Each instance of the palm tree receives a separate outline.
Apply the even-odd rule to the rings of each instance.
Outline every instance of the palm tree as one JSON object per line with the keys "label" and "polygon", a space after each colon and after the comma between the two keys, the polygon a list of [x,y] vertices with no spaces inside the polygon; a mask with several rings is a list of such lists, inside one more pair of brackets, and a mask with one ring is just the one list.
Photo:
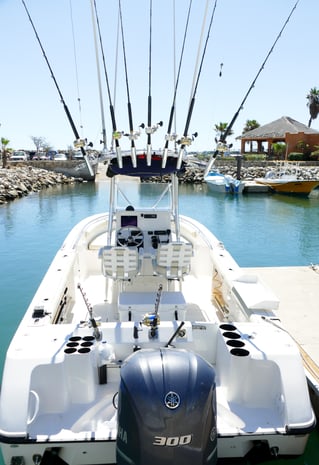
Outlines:
{"label": "palm tree", "polygon": [[[224,122],[219,122],[219,123],[214,125],[214,129],[217,134],[216,139],[215,137],[215,142],[223,140],[225,142],[227,142],[222,139],[224,139],[224,135],[226,130],[228,126],[228,123]],[[228,136],[229,136],[233,134],[233,132],[231,129],[227,135]]]}
{"label": "palm tree", "polygon": [[245,126],[244,126],[243,130],[243,134],[247,132],[257,128],[261,126],[260,125],[257,121],[258,120],[246,120]]}
{"label": "palm tree", "polygon": [[[246,120],[245,126],[244,126],[243,130],[243,134],[247,132],[257,128],[261,126],[260,125],[257,121],[258,120],[251,119],[253,120]],[[250,141],[250,152],[254,151],[253,150],[252,146],[253,142],[254,141]]]}
{"label": "palm tree", "polygon": [[306,98],[308,99],[307,106],[309,107],[310,117],[308,124],[308,127],[310,127],[313,119],[316,119],[319,113],[319,90],[315,87],[311,89],[310,90]]}
{"label": "palm tree", "polygon": [[6,168],[7,162],[8,153],[10,152],[10,149],[7,147],[10,142],[9,140],[2,137],[1,139],[1,143],[2,161],[2,168]]}

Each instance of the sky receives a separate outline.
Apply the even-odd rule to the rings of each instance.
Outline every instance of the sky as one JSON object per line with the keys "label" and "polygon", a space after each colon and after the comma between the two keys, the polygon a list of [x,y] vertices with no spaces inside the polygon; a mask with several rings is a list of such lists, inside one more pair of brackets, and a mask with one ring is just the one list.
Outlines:
{"label": "sky", "polygon": [[[184,134],[191,96],[195,102],[187,135],[198,133],[188,151],[215,150],[215,124],[231,121],[297,0],[216,0],[216,8],[197,87],[193,84],[197,79],[209,22],[215,5],[215,0],[193,0],[178,84],[175,88],[190,0],[152,0],[151,61],[150,57],[150,0],[121,0],[128,90],[126,84],[121,34],[118,34],[118,0],[96,0],[108,81],[117,129],[127,134],[129,127],[127,103],[131,102],[134,130],[148,121],[148,96],[151,96],[152,126],[163,120],[163,125],[152,136],[153,149],[163,148],[170,113],[176,88],[176,117],[173,129],[180,136]],[[60,97],[21,0],[0,0],[0,51],[1,61],[0,84],[0,136],[9,140],[11,149],[35,150],[32,137],[43,137],[52,148],[67,150],[76,138],[67,119]],[[68,108],[81,138],[87,138],[96,150],[103,149],[102,140],[103,118],[107,137],[107,147],[111,145],[112,127],[109,108],[110,104],[103,65],[100,61],[100,93],[91,12],[91,0],[24,0],[27,6],[64,101]],[[234,135],[227,140],[240,149],[240,143],[235,138],[241,134],[247,120],[255,119],[261,126],[284,116],[288,116],[307,125],[309,118],[306,95],[313,86],[319,88],[318,29],[319,0],[300,0],[233,126]],[[146,136],[144,130],[135,145],[143,149],[146,144]],[[130,141],[124,135],[120,141],[122,149],[129,148]],[[313,121],[312,127],[319,130],[319,119]],[[207,6],[206,23],[202,24]]]}

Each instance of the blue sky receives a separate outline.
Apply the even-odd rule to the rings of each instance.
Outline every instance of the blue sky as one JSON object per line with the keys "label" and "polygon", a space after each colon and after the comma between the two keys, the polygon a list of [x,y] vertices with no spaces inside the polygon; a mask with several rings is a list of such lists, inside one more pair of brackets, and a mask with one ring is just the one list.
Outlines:
{"label": "blue sky", "polygon": [[[196,98],[189,133],[199,133],[190,150],[214,150],[214,123],[230,121],[237,109],[296,1],[296,0],[218,0],[216,10]],[[0,136],[9,139],[11,148],[35,149],[30,136],[44,137],[52,147],[65,150],[72,144],[74,137],[59,97],[21,1],[17,0],[0,0],[0,48],[1,52],[0,95]],[[90,0],[25,0],[65,101],[68,106],[81,137],[87,137],[99,150],[102,127],[92,26]],[[234,126],[235,137],[240,135],[247,119],[255,119],[262,125],[284,116],[289,116],[305,124],[309,118],[306,96],[311,87],[319,86],[319,66],[317,36],[319,5],[317,0],[300,0],[295,11],[267,63]],[[165,125],[152,137],[153,149],[163,147],[174,91],[173,0],[153,0],[152,69],[152,124],[163,121]],[[122,7],[131,103],[135,128],[147,120],[149,29],[149,0],[122,0]],[[104,50],[118,130],[128,131],[127,98],[123,67],[123,55],[119,53],[117,75],[115,75],[118,0],[96,0],[103,38]],[[177,96],[176,113],[176,132],[182,134],[185,126],[206,0],[193,0],[192,12]],[[178,66],[189,0],[175,0],[176,22],[176,61]],[[104,75],[102,74],[103,97],[108,146],[112,130]],[[147,139],[142,135],[136,145],[143,148]],[[124,149],[128,146],[128,138],[123,138],[120,143]],[[319,118],[312,123],[313,129],[319,129]],[[209,15],[215,0],[209,2]],[[81,98],[81,113],[77,99]],[[223,62],[221,78],[218,73]],[[115,99],[113,92],[117,81]],[[229,139],[238,147],[239,143]]]}

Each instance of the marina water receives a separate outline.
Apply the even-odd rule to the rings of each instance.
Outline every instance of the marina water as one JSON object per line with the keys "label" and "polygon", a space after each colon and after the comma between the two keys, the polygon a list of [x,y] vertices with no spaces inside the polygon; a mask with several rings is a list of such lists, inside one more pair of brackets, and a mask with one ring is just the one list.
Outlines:
{"label": "marina water", "polygon": [[[70,229],[79,221],[87,216],[107,211],[108,205],[109,182],[103,182],[56,186],[28,196],[16,201],[0,206],[0,278],[1,314],[0,337],[0,366],[1,374],[7,347],[16,328],[51,261]],[[211,193],[205,185],[180,185],[180,213],[195,218],[212,231],[231,253],[241,267],[306,266],[319,263],[319,191],[314,191],[314,195],[308,199],[282,195],[254,194],[235,196],[228,196]],[[317,430],[312,435],[305,456],[296,459],[282,460],[274,462],[278,464],[319,465],[319,436]],[[139,195],[139,184],[133,180],[127,187],[133,202]],[[148,189],[152,197],[152,183]]]}

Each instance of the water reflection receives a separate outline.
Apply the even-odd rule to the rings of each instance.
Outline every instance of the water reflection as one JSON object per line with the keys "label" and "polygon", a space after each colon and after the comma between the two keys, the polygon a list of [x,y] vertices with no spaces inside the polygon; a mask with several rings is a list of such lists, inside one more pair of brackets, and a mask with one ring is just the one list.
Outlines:
{"label": "water reflection", "polygon": [[[254,194],[238,196],[215,195],[208,190],[206,185],[180,185],[180,213],[194,218],[201,222],[221,240],[242,266],[290,266],[307,265],[311,263],[319,263],[319,198],[300,198],[276,194],[272,195]],[[47,250],[54,251],[62,242],[68,231],[79,221],[87,216],[108,210],[109,182],[57,186],[0,207],[0,232],[2,239],[0,249],[4,257],[8,250],[17,250],[21,244],[28,244],[29,251],[35,248],[43,253]],[[133,181],[125,184],[125,194],[133,204],[139,204],[142,196],[149,206],[154,204],[158,198],[158,187],[153,184],[140,184]],[[123,208],[128,203],[123,199]]]}

